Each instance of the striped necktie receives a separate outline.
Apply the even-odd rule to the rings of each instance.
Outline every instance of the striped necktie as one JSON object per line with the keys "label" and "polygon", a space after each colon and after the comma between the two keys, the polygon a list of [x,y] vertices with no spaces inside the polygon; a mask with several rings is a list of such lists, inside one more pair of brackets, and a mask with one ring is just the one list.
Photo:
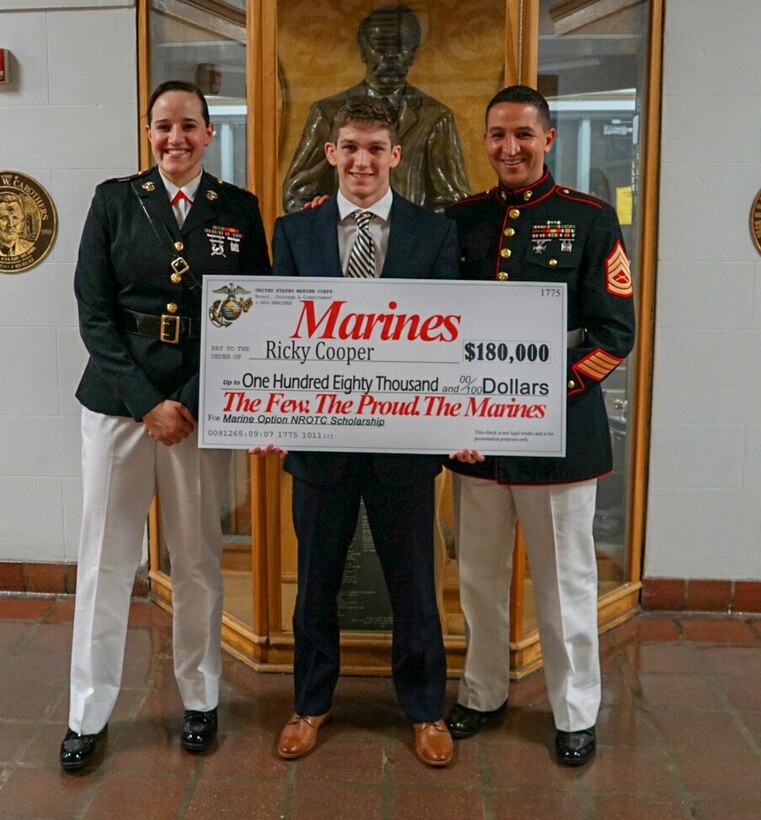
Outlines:
{"label": "striped necktie", "polygon": [[375,246],[369,230],[369,223],[374,215],[369,211],[355,210],[352,215],[358,229],[357,235],[351,249],[346,273],[347,277],[360,278],[375,278]]}

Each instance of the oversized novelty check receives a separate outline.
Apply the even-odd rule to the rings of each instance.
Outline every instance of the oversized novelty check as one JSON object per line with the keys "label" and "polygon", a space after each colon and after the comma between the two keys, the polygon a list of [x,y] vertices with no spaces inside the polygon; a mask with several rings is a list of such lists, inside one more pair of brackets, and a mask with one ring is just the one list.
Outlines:
{"label": "oversized novelty check", "polygon": [[474,447],[486,454],[558,456],[565,455],[566,295],[565,285],[396,279],[358,280],[335,277],[205,277],[200,398],[200,446],[214,448],[240,448],[275,444],[285,449],[439,454]]}

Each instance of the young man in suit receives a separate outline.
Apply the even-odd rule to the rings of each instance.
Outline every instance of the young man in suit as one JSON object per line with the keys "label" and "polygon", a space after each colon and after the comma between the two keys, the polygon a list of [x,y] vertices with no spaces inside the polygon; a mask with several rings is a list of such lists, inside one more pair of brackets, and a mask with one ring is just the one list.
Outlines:
{"label": "young man in suit", "polygon": [[[433,541],[434,479],[440,468],[440,458],[422,455],[294,452],[287,455],[284,468],[293,476],[293,519],[298,541],[298,592],[293,621],[295,641],[295,712],[281,734],[277,751],[286,760],[301,757],[314,747],[320,725],[328,718],[340,666],[337,602],[347,553],[354,531],[362,498],[391,599],[393,618],[392,674],[399,702],[414,726],[416,751],[421,760],[433,766],[446,766],[452,758],[452,739],[442,718],[447,664],[435,598]],[[414,205],[390,189],[390,170],[398,165],[401,154],[394,112],[385,100],[364,96],[349,97],[337,112],[325,150],[327,161],[338,170],[339,191],[318,208],[301,211],[277,220],[273,241],[274,275],[427,278],[457,278],[459,253],[454,223]]]}

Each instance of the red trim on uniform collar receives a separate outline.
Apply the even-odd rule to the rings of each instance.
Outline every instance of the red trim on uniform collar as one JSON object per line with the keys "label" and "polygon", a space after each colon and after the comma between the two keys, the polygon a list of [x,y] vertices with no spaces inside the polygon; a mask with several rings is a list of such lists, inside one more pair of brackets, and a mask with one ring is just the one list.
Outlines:
{"label": "red trim on uniform collar", "polygon": [[555,183],[548,167],[544,166],[544,175],[532,185],[513,190],[507,189],[500,183],[494,190],[494,195],[501,204],[511,207],[528,207],[545,198],[555,189]]}

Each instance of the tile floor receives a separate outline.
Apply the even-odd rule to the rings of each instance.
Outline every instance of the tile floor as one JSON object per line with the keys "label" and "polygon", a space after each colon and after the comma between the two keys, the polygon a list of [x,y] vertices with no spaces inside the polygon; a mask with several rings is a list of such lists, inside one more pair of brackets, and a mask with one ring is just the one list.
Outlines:
{"label": "tile floor", "polygon": [[[225,656],[219,746],[206,757],[182,752],[177,735],[182,710],[172,675],[169,616],[148,601],[133,604],[122,690],[100,764],[82,773],[63,773],[57,765],[58,746],[66,728],[69,649],[73,603],[71,599],[0,597],[0,818],[265,818],[355,820],[426,818],[465,820],[527,818],[670,820],[674,818],[761,818],[761,618],[646,613],[602,637],[604,689],[596,760],[579,770],[558,767],[551,756],[553,735],[542,672],[512,686],[508,715],[474,738],[457,743],[454,764],[444,771],[427,768],[414,757],[411,731],[398,708],[388,679],[342,678],[338,686],[332,723],[322,730],[316,752],[298,762],[282,762],[274,752],[275,737],[291,711],[291,678],[287,675],[257,673]],[[449,703],[456,697],[456,681],[449,682]]]}

